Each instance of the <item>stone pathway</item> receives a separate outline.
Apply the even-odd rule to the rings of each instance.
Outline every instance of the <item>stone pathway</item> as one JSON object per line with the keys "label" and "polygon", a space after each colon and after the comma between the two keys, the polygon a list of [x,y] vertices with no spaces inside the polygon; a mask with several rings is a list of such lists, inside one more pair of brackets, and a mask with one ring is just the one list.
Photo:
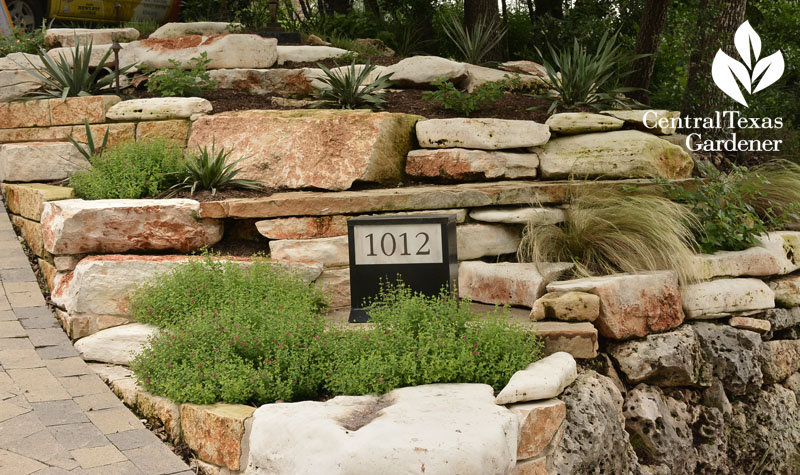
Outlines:
{"label": "stone pathway", "polygon": [[141,423],[121,402],[80,357],[46,305],[28,261],[14,232],[5,210],[0,206],[0,337],[0,475],[44,475],[73,474],[122,475],[145,474],[149,475],[192,474],[188,466]]}

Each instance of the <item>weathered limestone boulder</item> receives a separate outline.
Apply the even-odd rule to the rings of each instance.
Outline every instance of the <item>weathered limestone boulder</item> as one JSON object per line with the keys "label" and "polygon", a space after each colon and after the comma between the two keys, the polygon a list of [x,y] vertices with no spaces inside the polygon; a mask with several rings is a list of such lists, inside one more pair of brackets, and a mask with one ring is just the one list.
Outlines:
{"label": "weathered limestone boulder", "polygon": [[608,110],[601,113],[624,121],[635,126],[640,129],[652,133],[662,135],[671,135],[676,131],[676,127],[672,125],[672,119],[680,117],[680,111],[654,110]]}
{"label": "weathered limestone boulder", "polygon": [[464,148],[490,150],[495,150],[526,147],[533,147],[547,143],[550,137],[549,126],[532,121],[478,118],[473,119],[465,118],[454,118],[452,119],[439,119],[423,120],[417,123],[416,128],[417,138],[422,148]]}
{"label": "weathered limestone boulder", "polygon": [[386,69],[386,74],[392,73],[392,80],[398,87],[427,87],[435,80],[443,77],[450,80],[456,85],[460,85],[467,79],[469,72],[465,64],[434,56],[413,56],[402,60]]}
{"label": "weathered limestone boulder", "polygon": [[535,322],[526,322],[526,326],[544,341],[544,354],[549,355],[560,352],[567,352],[577,359],[592,359],[598,356],[598,332],[592,323],[586,322],[573,323],[558,321],[537,321]]}
{"label": "weathered limestone boulder", "polygon": [[277,240],[284,239],[309,239],[342,236],[347,234],[346,216],[337,216],[311,217],[299,217],[281,218],[257,221],[255,225],[261,235],[269,239]]}
{"label": "weathered limestone boulder", "polygon": [[512,78],[516,74],[519,80],[519,88],[523,90],[537,92],[547,88],[547,83],[538,76],[522,73],[512,73],[508,71],[499,70],[471,64],[465,63],[468,71],[468,76],[463,85],[464,89],[469,92],[473,92],[479,85],[491,82],[505,82]]}
{"label": "weathered limestone boulder", "polygon": [[333,309],[350,307],[351,303],[350,282],[350,272],[349,268],[342,268],[340,269],[330,269],[324,270],[320,276],[315,282],[315,286],[321,290],[328,300],[329,307]]}
{"label": "weathered limestone boulder", "polygon": [[538,269],[536,264],[528,263],[487,263],[480,261],[464,261],[459,264],[458,280],[459,296],[469,298],[474,301],[499,305],[518,305],[532,307],[534,303],[544,292],[546,285],[573,267],[573,264],[565,263],[544,264]]}
{"label": "weathered limestone boulder", "polygon": [[459,260],[472,260],[487,256],[497,256],[516,252],[521,239],[521,231],[518,226],[497,224],[466,224],[457,227],[457,252]]}
{"label": "weathered limestone boulder", "polygon": [[149,35],[149,38],[159,39],[177,37],[196,35],[200,35],[209,36],[230,33],[243,27],[240,23],[217,22],[171,22],[163,25]]}
{"label": "weathered limestone boulder", "polygon": [[729,419],[729,435],[728,455],[731,467],[758,467],[764,473],[785,474],[796,473],[796,467],[793,462],[800,439],[800,428],[797,423],[800,418],[800,408],[793,392],[779,385],[771,385],[738,399],[733,402],[733,415]]}
{"label": "weathered limestone boulder", "polygon": [[139,31],[134,28],[108,28],[98,29],[76,28],[48,28],[45,34],[44,40],[48,49],[58,47],[74,47],[76,43],[82,45],[91,43],[94,45],[103,45],[110,44],[116,41],[123,43],[133,41],[139,39]]}
{"label": "weathered limestone boulder", "polygon": [[262,405],[255,413],[249,440],[249,458],[246,473],[254,475],[323,473],[331,475],[351,475],[383,473],[419,473],[424,466],[426,472],[446,475],[464,473],[497,474],[510,473],[516,460],[518,429],[517,417],[504,407],[495,405],[491,387],[477,384],[435,384],[397,389],[383,396],[339,396],[324,402],[309,401],[291,404],[281,403]]}
{"label": "weathered limestone boulder", "polygon": [[573,384],[565,390],[561,398],[566,404],[566,415],[564,436],[553,454],[553,473],[564,474],[617,474],[638,473],[638,460],[629,443],[629,436],[625,429],[625,420],[622,412],[623,397],[612,380],[593,371],[586,371],[581,373]]}
{"label": "weathered limestone boulder", "polygon": [[53,254],[109,253],[143,250],[158,250],[173,249],[186,252],[213,245],[221,239],[223,227],[221,222],[211,219],[198,219],[199,203],[189,199],[151,200],[96,200],[88,201],[77,199],[49,202],[45,203],[42,215],[43,235],[46,249]]}
{"label": "weathered limestone boulder", "polygon": [[556,208],[541,208],[529,207],[490,207],[474,209],[470,211],[469,215],[473,220],[494,223],[544,225],[562,223],[565,219],[565,215],[564,210]]}
{"label": "weathered limestone boulder", "polygon": [[758,279],[721,279],[713,281],[681,286],[683,305],[687,318],[698,319],[705,319],[716,318],[737,313],[764,310],[774,307],[774,292],[762,281]]}
{"label": "weathered limestone boulder", "polygon": [[762,360],[761,367],[765,384],[781,383],[794,373],[800,370],[800,340],[770,340],[761,343],[761,356]]}
{"label": "weathered limestone boulder", "polygon": [[356,182],[392,183],[401,181],[405,156],[411,148],[414,124],[420,117],[404,114],[380,113],[360,111],[318,110],[314,111],[253,111],[229,112],[201,118],[193,124],[189,147],[210,146],[215,140],[217,148],[233,150],[231,160],[246,157],[239,164],[241,171],[237,177],[258,180],[270,187],[303,188],[317,188],[331,190],[346,190]]}
{"label": "weathered limestone boulder", "polygon": [[184,442],[203,460],[235,471],[242,468],[242,445],[246,443],[245,437],[245,421],[252,416],[256,409],[251,406],[218,403],[212,406],[206,406],[191,404],[182,404],[181,409],[181,426]]}
{"label": "weathered limestone boulder", "polygon": [[75,347],[81,354],[83,360],[122,365],[128,365],[135,355],[139,353],[150,338],[158,332],[158,328],[151,325],[136,323],[101,330],[93,335],[82,338],[75,343]]}
{"label": "weathered limestone boulder", "polygon": [[74,194],[73,188],[36,183],[7,185],[3,186],[3,193],[6,200],[6,204],[11,212],[19,215],[25,218],[36,221],[40,220],[44,203],[48,201],[55,201],[73,198]]}
{"label": "weathered limestone boulder", "polygon": [[580,321],[593,322],[599,316],[600,308],[600,298],[596,295],[588,293],[571,291],[569,292],[559,292],[547,293],[536,300],[531,311],[531,320],[555,319],[566,321]]}
{"label": "weathered limestone boulder", "polygon": [[779,331],[800,325],[800,307],[796,307],[789,309],[785,309],[779,308],[766,310],[764,318],[770,322],[772,331]]}
{"label": "weathered limestone boulder", "polygon": [[195,35],[161,39],[153,38],[132,42],[126,45],[120,53],[120,64],[140,63],[152,68],[172,68],[176,67],[168,60],[177,60],[182,68],[191,69],[196,63],[192,59],[206,53],[209,60],[208,69],[240,68],[268,68],[275,64],[277,57],[277,40],[273,38],[263,38],[257,35],[247,34],[221,34],[208,36]]}
{"label": "weathered limestone boulder", "polygon": [[753,331],[762,334],[770,333],[771,328],[771,324],[769,320],[754,318],[737,316],[730,318],[728,323],[733,327]]}
{"label": "weathered limestone boulder", "polygon": [[695,261],[702,278],[709,279],[720,277],[733,277],[748,276],[759,277],[775,275],[781,273],[781,255],[763,247],[754,247],[741,251],[720,251],[713,254],[700,254],[695,257]]}
{"label": "weathered limestone boulder", "polygon": [[453,148],[449,149],[429,150],[423,149],[409,151],[406,164],[406,174],[412,177],[426,179],[434,179],[450,181],[479,181],[493,179],[536,178],[539,162],[537,155],[528,153],[514,153]]}
{"label": "weathered limestone boulder", "polygon": [[713,375],[722,381],[727,392],[734,395],[738,395],[758,389],[763,382],[763,374],[761,370],[759,356],[761,345],[761,338],[758,333],[734,328],[727,325],[722,325],[706,322],[699,322],[691,324],[700,343],[703,359],[713,366]]}
{"label": "weathered limestone boulder", "polygon": [[565,178],[572,176],[583,178],[595,177],[612,178],[686,178],[690,176],[693,166],[693,159],[679,147],[648,133],[632,130],[620,130],[599,134],[588,134],[555,138],[540,147],[532,148],[531,151],[538,154],[540,159],[542,177],[546,179]]}
{"label": "weathered limestone boulder", "polygon": [[534,401],[557,397],[562,391],[574,381],[577,376],[577,368],[575,360],[568,352],[558,352],[532,363],[524,369],[514,373],[508,383],[496,397],[496,404],[508,404],[517,402]]}
{"label": "weathered limestone boulder", "polygon": [[106,116],[109,120],[145,120],[150,121],[154,120],[187,119],[206,114],[212,111],[212,104],[206,99],[194,97],[186,98],[169,97],[167,98],[158,98],[136,99],[120,102],[109,109]]}
{"label": "weathered limestone boulder", "polygon": [[775,302],[777,306],[787,308],[800,306],[800,275],[792,275],[781,278],[769,282],[769,287],[775,292]]}
{"label": "weathered limestone boulder", "polygon": [[349,254],[347,236],[336,236],[338,237],[312,239],[290,240],[274,240],[269,243],[271,257],[277,261],[292,262],[320,262],[326,267],[334,267],[347,266],[349,262]]}
{"label": "weathered limestone boulder", "polygon": [[766,234],[760,237],[758,245],[774,252],[776,256],[780,256],[779,260],[781,267],[781,274],[788,274],[800,269],[800,232],[796,231],[777,231]]}
{"label": "weathered limestone boulder", "polygon": [[311,84],[315,69],[304,68],[302,69],[223,69],[210,71],[210,77],[218,82],[218,88],[227,89],[234,89],[260,95],[276,94],[282,97],[308,97],[315,91]]}
{"label": "weathered limestone boulder", "polygon": [[645,382],[663,387],[695,386],[708,384],[709,375],[702,356],[700,344],[691,326],[685,324],[674,331],[647,336],[642,340],[633,340],[609,345],[608,351],[628,380],[633,384]]}
{"label": "weathered limestone boulder", "polygon": [[60,180],[67,178],[70,173],[87,168],[91,165],[70,142],[31,142],[25,143],[0,144],[0,182],[26,182]]}
{"label": "weathered limestone boulder", "polygon": [[621,129],[624,124],[623,120],[599,114],[580,112],[557,113],[549,117],[545,123],[549,127],[551,132],[564,135],[581,134],[596,132],[603,132]]}
{"label": "weathered limestone boulder", "polygon": [[347,50],[330,46],[283,45],[277,46],[277,64],[282,65],[287,62],[296,62],[300,63],[307,62],[316,62],[328,59],[337,58],[350,52]]}
{"label": "weathered limestone boulder", "polygon": [[570,291],[588,292],[600,297],[600,314],[595,323],[601,335],[612,339],[623,340],[635,337],[642,337],[652,333],[667,331],[680,325],[683,321],[684,316],[681,306],[681,293],[676,275],[672,270],[638,274],[623,274],[608,276],[586,278],[552,283],[547,286],[547,292]]}
{"label": "weathered limestone boulder", "polygon": [[546,455],[545,451],[549,445],[556,445],[561,441],[559,432],[566,415],[566,406],[564,402],[557,399],[528,403],[521,403],[508,406],[509,410],[516,415],[519,421],[519,440],[517,446],[517,459],[521,460]]}

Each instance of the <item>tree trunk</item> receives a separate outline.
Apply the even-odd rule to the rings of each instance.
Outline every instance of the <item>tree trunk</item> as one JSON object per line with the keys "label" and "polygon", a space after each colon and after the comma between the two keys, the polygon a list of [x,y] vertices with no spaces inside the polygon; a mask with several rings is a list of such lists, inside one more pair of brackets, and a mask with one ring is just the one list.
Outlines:
{"label": "tree trunk", "polygon": [[701,0],[697,25],[698,37],[691,55],[687,81],[687,87],[683,98],[681,110],[683,116],[704,117],[715,111],[724,109],[732,103],[722,91],[717,88],[712,79],[711,72],[711,65],[716,52],[720,48],[732,57],[737,57],[733,39],[734,33],[744,19],[746,0]]}
{"label": "tree trunk", "polygon": [[649,93],[646,89],[649,88],[651,76],[655,65],[655,54],[657,53],[661,37],[666,22],[669,0],[646,0],[644,7],[635,49],[635,55],[644,54],[650,55],[634,61],[632,66],[633,72],[626,80],[626,86],[644,89],[645,91],[633,91],[627,95],[645,104],[649,104]]}
{"label": "tree trunk", "polygon": [[548,14],[554,18],[563,19],[563,9],[562,0],[534,0],[536,16],[541,17]]}

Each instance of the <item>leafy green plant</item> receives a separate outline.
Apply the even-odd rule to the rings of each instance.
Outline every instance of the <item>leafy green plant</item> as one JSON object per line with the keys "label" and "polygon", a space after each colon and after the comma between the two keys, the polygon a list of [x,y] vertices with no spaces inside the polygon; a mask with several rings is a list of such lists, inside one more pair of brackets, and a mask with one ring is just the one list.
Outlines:
{"label": "leafy green plant", "polygon": [[622,45],[617,43],[617,34],[609,36],[606,31],[599,42],[595,52],[591,53],[575,39],[572,48],[557,50],[548,44],[550,59],[546,58],[537,47],[536,51],[541,57],[553,92],[534,96],[551,102],[547,113],[552,113],[562,109],[574,109],[584,106],[588,106],[598,109],[610,108],[616,106],[627,108],[637,104],[634,100],[625,98],[622,94],[635,90],[634,88],[612,86],[615,82],[631,73],[630,64],[643,55],[631,55]]}
{"label": "leafy green plant", "polygon": [[190,194],[194,194],[196,190],[210,190],[214,196],[218,189],[235,188],[254,190],[262,190],[262,185],[257,181],[245,179],[235,178],[240,171],[236,165],[247,157],[243,157],[226,165],[233,150],[226,151],[222,146],[217,152],[214,140],[210,152],[207,146],[197,148],[199,153],[187,156],[182,168],[174,174],[178,177],[178,182],[170,188],[169,197],[182,190],[189,190]]}
{"label": "leafy green plant", "polygon": [[499,45],[506,33],[506,29],[497,18],[480,17],[471,30],[462,23],[460,18],[453,10],[441,16],[441,25],[445,34],[454,45],[465,62],[478,65],[483,63],[485,58]]}
{"label": "leafy green plant", "polygon": [[347,109],[369,108],[375,110],[383,109],[387,100],[385,89],[392,85],[391,74],[380,76],[369,82],[369,77],[375,71],[376,66],[368,61],[365,65],[357,65],[354,61],[351,65],[333,71],[318,63],[318,67],[323,70],[324,76],[319,79],[325,86],[314,86],[317,91],[313,97],[323,102],[316,105],[316,107],[331,106]]}
{"label": "leafy green plant", "polygon": [[42,26],[38,29],[29,32],[23,27],[15,27],[9,35],[0,36],[0,58],[13,53],[19,53],[36,54],[41,49],[45,47],[44,37],[47,29],[47,24],[43,21]]}
{"label": "leafy green plant", "polygon": [[604,275],[620,272],[637,272],[670,269],[675,270],[682,282],[692,282],[699,279],[699,271],[695,265],[694,251],[696,247],[695,232],[700,225],[697,218],[686,206],[674,202],[664,197],[647,194],[630,195],[620,191],[606,190],[579,193],[571,197],[565,209],[565,222],[561,225],[527,225],[518,251],[519,260],[539,264],[550,262],[573,262],[576,267],[576,274],[581,276]]}
{"label": "leafy green plant", "polygon": [[183,160],[181,148],[173,142],[157,139],[152,140],[127,141],[107,150],[101,154],[92,156],[90,160],[91,168],[70,174],[70,184],[78,197],[90,200],[120,198],[134,199],[149,196],[154,196],[168,187],[172,176],[179,168]]}
{"label": "leafy green plant", "polygon": [[466,116],[467,116],[488,104],[496,101],[503,97],[504,91],[505,83],[499,81],[495,82],[489,82],[478,85],[473,92],[462,92],[455,87],[451,81],[446,78],[438,78],[431,83],[438,89],[431,91],[424,91],[422,97],[425,99],[439,104],[446,109],[455,111]]}
{"label": "leafy green plant", "polygon": [[194,57],[189,60],[195,63],[191,69],[183,69],[179,61],[171,59],[168,61],[174,66],[170,68],[163,68],[155,70],[146,67],[142,69],[144,73],[150,75],[147,84],[147,90],[158,97],[185,97],[198,96],[206,91],[213,90],[219,83],[211,77],[207,67],[211,60],[204,51],[199,57]]}
{"label": "leafy green plant", "polygon": [[[31,92],[27,97],[32,98],[59,98],[63,100],[69,97],[88,96],[102,93],[105,88],[111,87],[115,77],[114,73],[110,68],[90,67],[93,45],[91,41],[82,45],[78,42],[76,37],[75,46],[69,60],[61,51],[56,59],[50,57],[44,49],[39,50],[38,56],[42,63],[42,67],[37,67],[28,59],[29,67],[19,65],[26,71],[44,83],[44,90]],[[104,64],[111,53],[110,47],[101,58],[98,64]],[[123,74],[134,65],[120,66],[119,74]],[[102,71],[107,74],[101,76]]]}
{"label": "leafy green plant", "polygon": [[102,155],[107,145],[109,136],[109,127],[106,127],[105,133],[100,147],[96,146],[92,132],[89,125],[88,119],[85,119],[84,123],[87,143],[86,148],[74,139],[72,135],[68,136],[68,139],[87,161],[91,161],[95,156]]}

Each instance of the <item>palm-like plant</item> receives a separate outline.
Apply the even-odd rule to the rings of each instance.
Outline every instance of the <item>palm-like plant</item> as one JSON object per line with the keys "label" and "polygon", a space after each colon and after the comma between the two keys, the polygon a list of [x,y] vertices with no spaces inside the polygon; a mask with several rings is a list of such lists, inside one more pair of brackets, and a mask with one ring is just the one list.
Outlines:
{"label": "palm-like plant", "polygon": [[319,63],[318,66],[325,75],[318,80],[326,85],[321,87],[315,86],[316,91],[314,98],[323,102],[315,105],[315,107],[332,106],[348,109],[368,108],[375,110],[379,110],[385,107],[387,92],[384,90],[392,85],[391,74],[380,76],[368,83],[370,76],[377,67],[368,61],[365,65],[357,65],[354,60],[348,67],[332,71]]}
{"label": "palm-like plant", "polygon": [[210,190],[212,195],[215,195],[218,189],[231,188],[236,188],[252,190],[262,190],[262,186],[258,181],[246,179],[234,178],[241,170],[235,166],[247,157],[243,157],[230,163],[226,164],[233,150],[226,151],[223,146],[217,152],[214,140],[210,152],[206,146],[198,147],[199,153],[195,155],[189,155],[186,159],[182,170],[176,173],[179,182],[171,187],[167,196],[173,196],[180,191],[187,190],[193,195],[198,190]]}
{"label": "palm-like plant", "polygon": [[622,45],[617,43],[617,34],[609,36],[607,32],[602,37],[595,52],[591,53],[575,39],[571,49],[556,50],[548,43],[550,57],[549,61],[537,47],[536,52],[541,56],[552,89],[551,93],[534,96],[551,101],[548,113],[552,113],[562,109],[573,109],[583,106],[589,106],[599,109],[610,108],[614,106],[629,108],[637,103],[631,99],[625,98],[622,94],[639,89],[627,87],[614,87],[611,80],[618,80],[632,73],[628,66],[634,61],[646,55],[633,55],[624,50]]}
{"label": "palm-like plant", "polygon": [[508,30],[496,18],[480,17],[471,29],[467,28],[455,12],[449,12],[442,16],[441,25],[446,35],[457,48],[465,62],[478,65],[483,63],[487,55],[500,43]]}
{"label": "palm-like plant", "polygon": [[[100,93],[103,89],[111,86],[115,77],[114,73],[110,68],[97,66],[93,71],[90,65],[93,47],[93,42],[80,44],[76,36],[74,49],[72,53],[72,61],[68,60],[62,51],[58,53],[58,58],[51,58],[44,49],[40,49],[38,55],[43,67],[36,66],[27,58],[30,68],[20,64],[20,67],[43,83],[44,87],[42,91],[36,90],[27,97],[32,99],[45,98],[59,98],[63,100],[69,97],[88,96]],[[111,52],[109,48],[97,64],[104,65]],[[121,66],[118,73],[123,74],[134,65]],[[103,71],[108,73],[101,77]]]}

